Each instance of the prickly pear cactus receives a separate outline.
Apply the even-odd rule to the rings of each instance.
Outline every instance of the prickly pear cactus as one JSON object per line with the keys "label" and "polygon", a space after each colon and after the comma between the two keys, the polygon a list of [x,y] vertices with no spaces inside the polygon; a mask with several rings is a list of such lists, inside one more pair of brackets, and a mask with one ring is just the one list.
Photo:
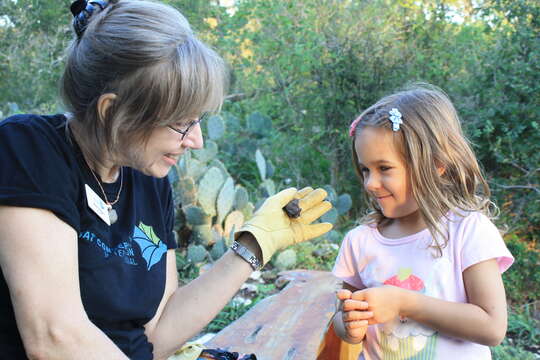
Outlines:
{"label": "prickly pear cactus", "polygon": [[223,119],[220,115],[214,115],[210,117],[209,118],[207,122],[207,131],[208,137],[212,140],[216,140],[220,138],[224,135],[225,131],[225,123]]}
{"label": "prickly pear cactus", "polygon": [[234,186],[234,181],[230,176],[225,182],[220,191],[218,195],[217,202],[217,215],[218,217],[217,221],[220,225],[231,210],[233,206],[234,202],[235,195]]}
{"label": "prickly pear cactus", "polygon": [[193,225],[192,228],[190,243],[195,244],[199,244],[204,246],[208,246],[212,245],[213,241],[212,230],[211,224],[205,224],[201,225]]}
{"label": "prickly pear cactus", "polygon": [[271,119],[264,115],[259,112],[253,112],[247,119],[247,125],[249,132],[253,134],[258,137],[262,137],[267,136],[271,133],[272,129],[272,123]]}
{"label": "prickly pear cactus", "polygon": [[207,258],[208,254],[207,250],[202,246],[200,245],[193,244],[188,246],[187,253],[187,257],[190,262],[195,263],[199,263],[203,261]]}
{"label": "prickly pear cactus", "polygon": [[195,205],[191,204],[182,208],[185,215],[186,221],[190,224],[194,225],[198,225],[211,224],[212,219],[210,215],[206,214],[203,209]]}
{"label": "prickly pear cactus", "polygon": [[266,179],[260,184],[259,188],[261,192],[261,195],[265,198],[273,195],[276,193],[276,189],[275,184],[272,179]]}
{"label": "prickly pear cactus", "polygon": [[240,185],[236,185],[235,190],[234,209],[239,210],[245,207],[249,202],[249,195],[246,189]]}
{"label": "prickly pear cactus", "polygon": [[197,201],[197,195],[198,191],[193,178],[187,177],[181,177],[178,181],[175,187],[176,190],[179,195],[180,199],[180,203],[184,205],[195,204]]}
{"label": "prickly pear cactus", "polygon": [[192,152],[194,157],[200,161],[204,163],[206,163],[212,160],[216,157],[218,152],[218,148],[217,144],[213,141],[207,141],[204,148],[203,149],[193,150]]}
{"label": "prickly pear cactus", "polygon": [[224,239],[221,240],[217,241],[212,247],[209,253],[213,260],[217,260],[218,259],[227,251],[228,247]]}
{"label": "prickly pear cactus", "polygon": [[352,205],[352,200],[350,195],[345,193],[339,196],[335,205],[339,215],[343,215],[347,213],[350,209]]}
{"label": "prickly pear cactus", "polygon": [[266,161],[264,157],[259,149],[257,149],[255,155],[256,162],[259,172],[261,179],[264,181],[266,178],[267,171],[266,166]]}
{"label": "prickly pear cactus", "polygon": [[199,186],[201,190],[198,197],[200,205],[206,213],[212,216],[215,216],[217,212],[216,209],[216,202],[219,191],[225,180],[221,172],[218,168],[212,167],[205,174],[200,181]]}
{"label": "prickly pear cactus", "polygon": [[338,196],[338,195],[334,188],[330,185],[326,185],[322,187],[328,192],[327,200],[331,202],[333,206],[333,208],[321,217],[321,221],[330,223],[335,224],[340,216],[345,215],[350,209],[352,205],[352,200],[349,194],[345,193]]}
{"label": "prickly pear cactus", "polygon": [[175,201],[181,205],[179,209],[181,213],[177,218],[176,226],[179,233],[189,237],[189,245],[188,250],[194,257],[194,251],[200,251],[199,247],[195,248],[191,245],[197,245],[211,252],[211,258],[216,259],[224,253],[223,246],[230,245],[233,234],[233,229],[238,229],[243,225],[244,221],[252,216],[254,207],[249,201],[249,195],[245,188],[235,184],[233,179],[229,174],[225,165],[214,157],[218,150],[216,143],[208,140],[206,149],[187,152],[172,170],[169,176],[173,185]]}
{"label": "prickly pear cactus", "polygon": [[245,217],[243,213],[237,210],[230,213],[225,220],[224,233],[224,237],[227,238],[233,233],[235,229],[238,229],[243,225]]}

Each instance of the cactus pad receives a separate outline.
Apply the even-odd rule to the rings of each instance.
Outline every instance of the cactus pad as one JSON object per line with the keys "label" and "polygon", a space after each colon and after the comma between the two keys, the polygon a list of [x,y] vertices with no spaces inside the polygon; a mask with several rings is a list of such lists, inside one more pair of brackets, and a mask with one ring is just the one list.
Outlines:
{"label": "cactus pad", "polygon": [[191,227],[197,225],[210,224],[212,220],[210,216],[203,211],[205,210],[195,205],[191,204],[183,207],[182,209],[184,212],[187,224]]}
{"label": "cactus pad", "polygon": [[209,215],[214,216],[217,214],[216,207],[216,202],[219,191],[225,180],[220,169],[212,167],[204,174],[199,183],[199,188],[204,190],[199,193],[199,202],[204,211]]}
{"label": "cactus pad", "polygon": [[207,256],[208,252],[207,251],[203,246],[193,244],[188,246],[187,253],[187,257],[190,262],[195,263],[199,263],[205,260]]}
{"label": "cactus pad", "polygon": [[266,161],[264,157],[259,149],[257,149],[255,153],[255,158],[256,162],[259,172],[260,176],[263,181],[266,179]]}
{"label": "cactus pad", "polygon": [[212,140],[216,140],[220,138],[224,135],[225,131],[225,123],[220,115],[214,115],[210,116],[207,122],[207,129],[208,137]]}
{"label": "cactus pad", "polygon": [[223,236],[227,238],[227,237],[231,236],[230,235],[234,228],[235,229],[237,230],[241,228],[241,227],[244,223],[245,218],[243,213],[239,211],[233,211],[226,217],[224,227],[224,232]]}
{"label": "cactus pad", "polygon": [[233,206],[235,195],[233,178],[228,177],[225,182],[219,193],[217,200],[217,214],[218,216],[217,223],[221,224],[227,215],[231,210]]}

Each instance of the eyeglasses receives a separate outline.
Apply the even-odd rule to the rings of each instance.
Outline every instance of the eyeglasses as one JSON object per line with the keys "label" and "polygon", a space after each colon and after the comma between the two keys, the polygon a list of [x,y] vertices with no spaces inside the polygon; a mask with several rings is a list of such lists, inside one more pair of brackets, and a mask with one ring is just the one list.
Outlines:
{"label": "eyeglasses", "polygon": [[188,125],[184,126],[181,128],[177,128],[170,125],[168,125],[169,128],[174,131],[181,134],[182,135],[181,140],[183,140],[192,128],[208,117],[208,113],[203,113],[197,120],[191,121]]}

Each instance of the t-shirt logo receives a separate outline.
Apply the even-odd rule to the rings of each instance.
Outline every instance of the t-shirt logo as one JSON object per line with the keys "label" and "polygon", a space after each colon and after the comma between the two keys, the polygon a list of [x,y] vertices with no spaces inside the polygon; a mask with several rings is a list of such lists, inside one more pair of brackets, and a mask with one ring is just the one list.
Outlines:
{"label": "t-shirt logo", "polygon": [[164,254],[166,253],[167,249],[166,245],[160,240],[154,232],[152,227],[146,225],[141,222],[138,226],[135,226],[133,235],[133,239],[140,247],[143,259],[146,261],[148,272],[152,266],[159,262]]}

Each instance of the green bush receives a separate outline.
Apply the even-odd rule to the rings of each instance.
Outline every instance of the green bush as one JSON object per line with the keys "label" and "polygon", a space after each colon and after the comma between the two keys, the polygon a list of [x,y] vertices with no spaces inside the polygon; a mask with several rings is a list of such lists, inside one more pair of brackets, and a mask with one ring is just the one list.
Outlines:
{"label": "green bush", "polygon": [[540,299],[540,271],[538,271],[540,263],[540,251],[532,245],[520,239],[515,235],[507,238],[506,243],[508,248],[515,258],[515,262],[503,276],[507,297],[512,304],[525,304]]}
{"label": "green bush", "polygon": [[512,360],[516,359],[523,360],[533,360],[537,358],[533,352],[538,352],[540,341],[540,321],[535,316],[535,304],[527,304],[527,305],[516,307],[510,307],[508,323],[507,335],[502,344],[492,349],[493,356],[494,360]]}

